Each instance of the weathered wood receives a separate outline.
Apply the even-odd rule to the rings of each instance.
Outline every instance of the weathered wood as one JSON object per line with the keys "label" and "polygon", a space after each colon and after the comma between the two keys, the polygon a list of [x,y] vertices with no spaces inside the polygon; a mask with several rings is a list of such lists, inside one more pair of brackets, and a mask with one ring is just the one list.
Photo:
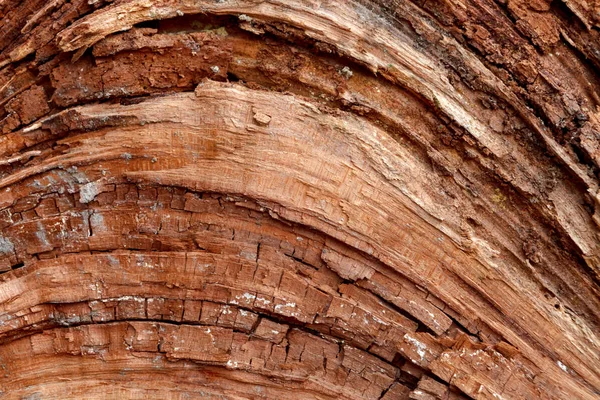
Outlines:
{"label": "weathered wood", "polygon": [[0,3],[0,355],[0,389],[6,398],[179,398],[221,396],[225,398],[475,399],[594,399],[600,395],[600,245],[598,208],[599,127],[599,11],[591,1],[466,0],[462,1],[162,0],[5,1]]}

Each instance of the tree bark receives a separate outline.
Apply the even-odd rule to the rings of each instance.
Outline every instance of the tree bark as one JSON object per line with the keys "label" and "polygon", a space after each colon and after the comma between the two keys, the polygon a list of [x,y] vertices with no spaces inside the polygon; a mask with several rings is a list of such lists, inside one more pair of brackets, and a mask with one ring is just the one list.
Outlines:
{"label": "tree bark", "polygon": [[600,8],[589,0],[359,0],[337,1],[301,0],[0,0],[0,361],[2,398],[126,398],[463,399],[592,399],[600,397],[600,219],[598,215]]}

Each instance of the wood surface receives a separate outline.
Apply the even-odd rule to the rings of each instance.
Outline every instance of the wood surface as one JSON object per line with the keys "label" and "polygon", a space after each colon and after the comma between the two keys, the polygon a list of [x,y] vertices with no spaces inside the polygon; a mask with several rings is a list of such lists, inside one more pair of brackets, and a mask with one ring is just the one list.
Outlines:
{"label": "wood surface", "polygon": [[591,0],[0,0],[0,399],[415,399],[600,399],[600,195],[600,4]]}

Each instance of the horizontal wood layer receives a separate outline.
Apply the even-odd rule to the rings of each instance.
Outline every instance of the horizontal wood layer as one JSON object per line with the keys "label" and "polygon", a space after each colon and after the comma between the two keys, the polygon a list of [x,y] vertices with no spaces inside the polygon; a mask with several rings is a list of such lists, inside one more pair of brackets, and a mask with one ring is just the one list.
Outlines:
{"label": "horizontal wood layer", "polygon": [[466,2],[158,1],[47,2],[0,3],[5,34],[0,43],[0,356],[5,372],[0,387],[7,398],[44,397],[179,398],[222,395],[228,398],[549,398],[594,398],[600,389],[599,250],[596,204],[598,184],[596,13],[587,3]]}

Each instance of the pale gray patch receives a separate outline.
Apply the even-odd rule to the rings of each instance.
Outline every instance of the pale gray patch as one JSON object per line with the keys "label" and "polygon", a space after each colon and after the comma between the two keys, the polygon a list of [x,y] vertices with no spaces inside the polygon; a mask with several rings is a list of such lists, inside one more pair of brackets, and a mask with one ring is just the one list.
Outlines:
{"label": "pale gray patch", "polygon": [[74,184],[73,177],[64,171],[60,170],[56,173],[62,181],[66,184],[68,193],[75,193],[76,189]]}
{"label": "pale gray patch", "polygon": [[7,254],[13,253],[14,251],[14,246],[12,242],[7,238],[0,236],[0,253]]}
{"label": "pale gray patch", "polygon": [[102,231],[106,231],[106,228],[104,224],[104,218],[102,214],[94,213],[90,215],[90,223],[91,227],[94,232]]}
{"label": "pale gray patch", "polygon": [[79,198],[80,203],[88,203],[94,200],[97,195],[99,194],[99,190],[98,187],[95,182],[90,182],[80,187],[80,200]]}
{"label": "pale gray patch", "polygon": [[348,79],[353,76],[353,72],[351,70],[348,66],[345,66],[341,69],[340,74],[343,76],[347,79]]}
{"label": "pale gray patch", "polygon": [[43,245],[49,245],[49,244],[44,226],[43,225],[41,222],[38,222],[38,230],[35,234],[36,236],[40,241]]}
{"label": "pale gray patch", "polygon": [[119,265],[119,261],[116,257],[112,255],[108,255],[107,257],[109,261],[110,265],[114,266]]}
{"label": "pale gray patch", "polygon": [[77,183],[82,184],[89,182],[89,180],[85,174],[79,171],[78,170],[77,166],[72,166],[66,169],[66,171],[75,179]]}

